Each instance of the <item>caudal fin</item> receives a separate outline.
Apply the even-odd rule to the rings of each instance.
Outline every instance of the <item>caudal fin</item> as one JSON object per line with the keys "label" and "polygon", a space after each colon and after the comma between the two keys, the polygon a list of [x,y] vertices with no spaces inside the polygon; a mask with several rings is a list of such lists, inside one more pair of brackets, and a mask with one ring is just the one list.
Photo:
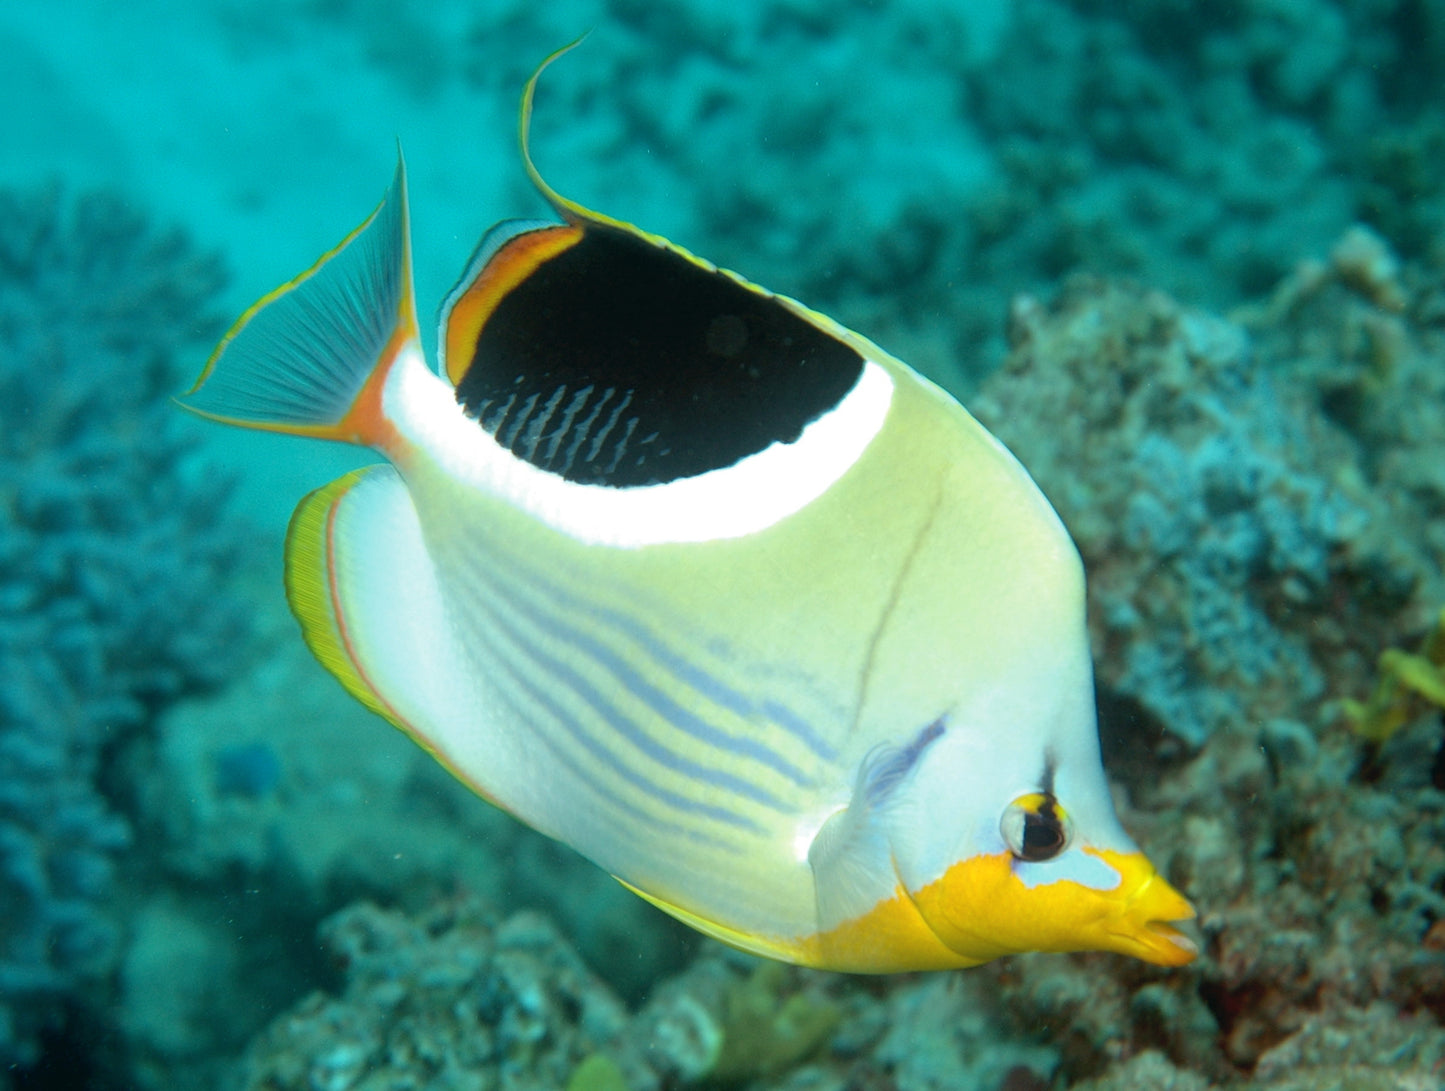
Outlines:
{"label": "caudal fin", "polygon": [[219,343],[194,387],[177,400],[183,407],[211,419],[250,428],[367,444],[379,442],[385,427],[380,415],[380,382],[403,348],[418,342],[412,284],[405,168],[399,157],[395,177],[381,204],[363,223],[305,273],[268,294],[247,310]]}

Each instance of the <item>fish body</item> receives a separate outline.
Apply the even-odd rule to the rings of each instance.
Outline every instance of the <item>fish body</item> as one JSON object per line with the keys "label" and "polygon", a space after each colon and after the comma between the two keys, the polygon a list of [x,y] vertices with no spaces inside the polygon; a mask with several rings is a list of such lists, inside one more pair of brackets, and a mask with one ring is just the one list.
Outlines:
{"label": "fish body", "polygon": [[651,235],[562,198],[539,177],[526,147],[535,74],[522,98],[523,164],[563,222],[507,222],[488,232],[443,307],[438,372],[422,357],[412,296],[404,167],[374,215],[312,269],[255,304],[224,339],[183,405],[227,423],[371,445],[389,461],[345,476],[302,501],[287,537],[287,595],[312,651],[358,699],[410,735],[481,796],[595,861],[639,894],[697,928],[746,950],[806,965],[863,972],[961,967],[1020,950],[1109,949],[1168,965],[1189,961],[1195,947],[1173,924],[1194,912],[1142,855],[1115,819],[1099,757],[1080,557],[1056,515],[1019,463],[950,396],[858,334]]}

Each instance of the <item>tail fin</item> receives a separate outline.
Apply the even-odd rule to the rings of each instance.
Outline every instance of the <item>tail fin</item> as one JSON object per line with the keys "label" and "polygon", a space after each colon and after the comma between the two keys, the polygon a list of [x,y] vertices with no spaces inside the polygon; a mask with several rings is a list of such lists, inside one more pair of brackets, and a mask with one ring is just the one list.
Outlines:
{"label": "tail fin", "polygon": [[386,427],[380,415],[380,382],[403,348],[418,341],[412,283],[405,169],[399,156],[395,177],[382,202],[367,220],[305,273],[263,297],[245,312],[217,346],[195,386],[177,401],[203,417],[250,428],[367,444],[380,440]]}

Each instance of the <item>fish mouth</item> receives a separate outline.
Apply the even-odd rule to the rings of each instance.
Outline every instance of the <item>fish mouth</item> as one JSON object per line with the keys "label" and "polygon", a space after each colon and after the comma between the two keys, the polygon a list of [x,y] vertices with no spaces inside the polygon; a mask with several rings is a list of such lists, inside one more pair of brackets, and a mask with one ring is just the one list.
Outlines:
{"label": "fish mouth", "polygon": [[1192,962],[1201,951],[1196,939],[1175,925],[1181,922],[1193,920],[1197,915],[1193,906],[1144,860],[1148,873],[1124,902],[1108,933],[1120,941],[1120,950],[1157,965],[1178,966]]}
{"label": "fish mouth", "polygon": [[1161,965],[1183,965],[1194,960],[1200,952],[1199,945],[1195,939],[1169,921],[1153,920],[1145,923],[1142,931],[1134,934],[1134,939],[1144,947],[1146,952],[1139,955],[1148,961]]}

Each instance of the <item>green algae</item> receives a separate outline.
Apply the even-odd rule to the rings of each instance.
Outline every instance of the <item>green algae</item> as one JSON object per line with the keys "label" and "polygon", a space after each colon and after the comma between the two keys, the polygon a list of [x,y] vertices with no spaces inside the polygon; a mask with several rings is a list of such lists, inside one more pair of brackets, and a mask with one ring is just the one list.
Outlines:
{"label": "green algae", "polygon": [[604,1054],[591,1054],[578,1064],[570,1076],[566,1085],[566,1091],[629,1091],[629,1087],[623,1074],[616,1062]]}
{"label": "green algae", "polygon": [[803,992],[784,993],[788,974],[781,964],[766,962],[729,990],[725,998],[723,1040],[708,1078],[719,1083],[733,1083],[784,1072],[814,1052],[837,1025],[841,1013],[831,1001]]}
{"label": "green algae", "polygon": [[1379,677],[1372,692],[1364,701],[1342,700],[1338,706],[1356,733],[1367,741],[1378,744],[1387,741],[1399,729],[1420,715],[1429,707],[1445,708],[1445,609],[1441,610],[1433,628],[1423,641],[1418,651],[1413,653],[1395,648],[1383,650],[1378,661]]}

